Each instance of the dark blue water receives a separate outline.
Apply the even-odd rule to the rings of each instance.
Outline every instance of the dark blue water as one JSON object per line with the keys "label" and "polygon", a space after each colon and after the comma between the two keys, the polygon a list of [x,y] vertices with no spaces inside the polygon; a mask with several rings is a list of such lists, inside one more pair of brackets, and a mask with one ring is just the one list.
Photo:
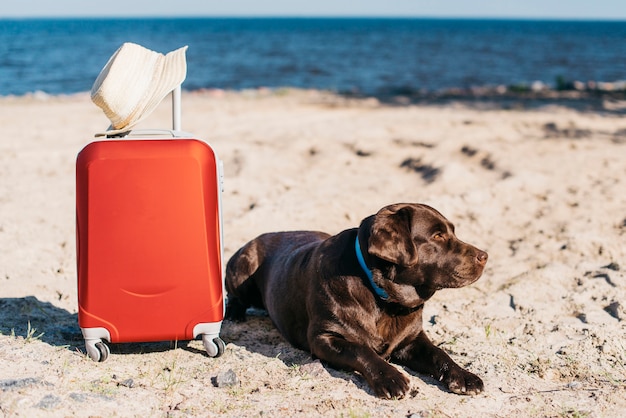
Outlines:
{"label": "dark blue water", "polygon": [[87,91],[108,59],[123,42],[131,41],[163,53],[188,44],[188,74],[183,89],[217,88],[234,89],[292,86],[379,95],[396,92],[425,90],[432,91],[456,87],[529,84],[537,80],[553,86],[556,79],[609,81],[626,80],[626,22],[473,20],[405,19],[380,19],[218,18],[178,19],[110,19],[0,20],[0,95],[19,95],[36,91],[59,94]]}

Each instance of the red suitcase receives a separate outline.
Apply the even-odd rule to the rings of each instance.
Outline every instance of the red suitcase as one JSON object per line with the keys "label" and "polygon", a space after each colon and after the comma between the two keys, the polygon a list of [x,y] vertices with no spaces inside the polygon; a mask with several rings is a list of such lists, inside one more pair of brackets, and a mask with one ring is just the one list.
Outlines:
{"label": "red suitcase", "polygon": [[210,146],[199,140],[187,137],[160,139],[152,137],[95,141],[89,144],[78,154],[76,172],[77,240],[79,323],[89,356],[96,361],[105,361],[109,354],[109,348],[102,340],[112,343],[178,340],[191,340],[201,335],[207,353],[215,358],[224,352],[224,343],[219,336],[225,308],[222,267],[221,192],[221,163]]}

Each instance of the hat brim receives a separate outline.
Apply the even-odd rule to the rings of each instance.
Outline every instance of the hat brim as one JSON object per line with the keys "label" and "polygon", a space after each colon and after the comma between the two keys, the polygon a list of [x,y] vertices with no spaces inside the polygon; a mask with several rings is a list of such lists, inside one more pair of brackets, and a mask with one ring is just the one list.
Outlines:
{"label": "hat brim", "polygon": [[96,134],[96,136],[111,136],[118,135],[128,132],[152,113],[164,98],[184,81],[187,69],[185,52],[188,46],[182,47],[165,55],[149,50],[136,44],[125,43],[111,58],[98,77],[91,91],[92,101],[103,110],[111,122],[109,129],[105,132]]}

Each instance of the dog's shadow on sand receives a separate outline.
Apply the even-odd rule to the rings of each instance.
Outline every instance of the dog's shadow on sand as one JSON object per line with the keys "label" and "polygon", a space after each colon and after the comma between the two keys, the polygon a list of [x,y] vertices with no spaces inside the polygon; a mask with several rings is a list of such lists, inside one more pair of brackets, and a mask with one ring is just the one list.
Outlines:
{"label": "dog's shadow on sand", "polygon": [[295,365],[299,366],[313,362],[314,359],[310,353],[294,347],[283,338],[275,327],[265,311],[252,308],[247,311],[246,320],[241,322],[228,319],[225,320],[222,326],[222,337],[227,344],[232,343],[245,349],[250,352],[257,353],[269,358],[275,358],[281,360],[286,366],[290,367]]}
{"label": "dog's shadow on sand", "polygon": [[[315,358],[308,352],[294,347],[283,338],[275,327],[265,311],[251,308],[247,311],[246,321],[240,322],[227,319],[223,323],[221,336],[227,344],[231,343],[246,350],[251,353],[256,353],[268,358],[277,359],[290,368],[296,367],[302,370],[308,370],[312,373],[318,373],[324,369],[330,376],[352,382],[359,388],[373,395],[366,381],[357,373],[334,369],[324,362],[317,363]],[[306,368],[316,362],[312,369]]]}

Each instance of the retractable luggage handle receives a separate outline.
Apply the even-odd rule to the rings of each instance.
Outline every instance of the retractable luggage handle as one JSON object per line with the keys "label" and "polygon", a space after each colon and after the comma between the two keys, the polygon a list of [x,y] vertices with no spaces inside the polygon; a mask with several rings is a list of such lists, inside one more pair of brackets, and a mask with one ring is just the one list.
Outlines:
{"label": "retractable luggage handle", "polygon": [[173,131],[181,131],[181,94],[182,88],[180,83],[171,93],[172,95],[172,127]]}
{"label": "retractable luggage handle", "polygon": [[182,131],[182,114],[181,105],[182,87],[180,83],[178,86],[171,91],[172,103],[172,126],[171,130],[166,128],[160,129],[146,129],[134,130],[134,135],[132,134],[133,130],[130,130],[122,135],[117,135],[107,136],[107,138],[128,138],[137,135],[141,137],[148,136],[168,135],[174,138],[191,135]]}

